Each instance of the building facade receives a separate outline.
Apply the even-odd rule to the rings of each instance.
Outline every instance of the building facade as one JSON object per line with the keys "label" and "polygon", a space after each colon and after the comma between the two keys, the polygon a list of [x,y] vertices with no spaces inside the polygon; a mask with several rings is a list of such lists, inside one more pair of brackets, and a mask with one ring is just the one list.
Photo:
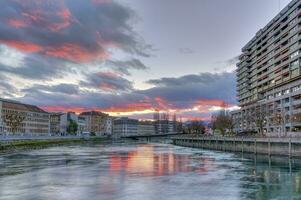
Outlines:
{"label": "building facade", "polygon": [[113,122],[114,118],[112,117],[107,117],[106,121],[105,130],[105,135],[110,136],[112,135],[113,131]]}
{"label": "building facade", "polygon": [[232,113],[234,121],[235,131],[240,132],[259,131],[266,134],[275,135],[286,135],[290,133],[301,131],[301,122],[299,118],[301,105],[300,97],[301,93],[300,65],[301,47],[301,1],[297,0],[293,0],[290,4],[283,9],[275,18],[262,29],[258,31],[255,37],[242,49],[242,53],[239,57],[239,62],[237,65],[237,88],[239,105],[241,109]]}
{"label": "building facade", "polygon": [[171,121],[170,118],[169,113],[164,113],[156,112],[153,117],[155,129],[155,133],[158,134],[167,134],[176,133],[178,128],[178,124],[177,119],[175,113],[173,116]]}
{"label": "building facade", "polygon": [[62,113],[50,113],[50,134],[53,135],[57,135],[61,133],[60,126],[61,116],[64,114]]}
{"label": "building facade", "polygon": [[109,117],[109,115],[101,112],[96,111],[92,111],[90,112],[84,112],[79,115],[79,117],[85,118],[86,124],[86,131],[96,135],[106,135],[107,127],[107,120]]}
{"label": "building facade", "polygon": [[139,121],[138,126],[138,131],[137,129],[138,135],[154,135],[156,134],[155,129],[155,127],[154,122],[150,121]]}
{"label": "building facade", "polygon": [[[11,135],[11,134],[18,135],[28,135],[32,136],[41,135],[48,135],[50,131],[50,118],[49,113],[43,110],[36,106],[32,105],[25,104],[15,101],[8,100],[4,99],[0,99],[0,134]],[[12,122],[18,118],[19,123]]]}
{"label": "building facade", "polygon": [[123,118],[118,118],[113,121],[113,136],[114,138],[118,138],[127,136],[138,135],[138,120],[134,119],[130,119],[126,117],[121,117]]}

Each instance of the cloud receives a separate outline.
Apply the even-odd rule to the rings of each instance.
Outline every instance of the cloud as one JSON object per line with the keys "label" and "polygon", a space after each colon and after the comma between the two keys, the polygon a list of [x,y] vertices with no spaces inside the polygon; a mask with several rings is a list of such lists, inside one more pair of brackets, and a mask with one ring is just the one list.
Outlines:
{"label": "cloud", "polygon": [[239,61],[239,56],[236,56],[227,60],[218,62],[216,64],[219,66],[214,68],[214,71],[218,72],[223,71],[221,72],[230,71],[234,71],[236,69],[236,65]]}
{"label": "cloud", "polygon": [[0,74],[0,93],[2,97],[11,97],[18,92],[17,88],[15,87],[11,84],[9,83],[11,83],[11,79],[10,79],[6,76],[2,74]]}
{"label": "cloud", "polygon": [[189,48],[185,47],[187,48],[180,48],[178,49],[179,53],[184,54],[194,54],[195,52],[193,49]]}
{"label": "cloud", "polygon": [[[175,111],[185,119],[204,119],[209,118],[211,113],[225,106],[225,101],[230,107],[236,103],[235,96],[235,73],[209,74],[211,73],[193,74],[175,78],[165,78],[149,81],[156,84],[154,87],[146,90],[137,90],[133,89],[131,82],[117,74],[112,72],[102,72],[93,74],[87,76],[87,80],[81,83],[79,89],[74,85],[58,85],[48,86],[36,85],[23,91],[26,95],[20,99],[26,102],[39,105],[50,111],[69,111],[73,110],[79,112],[93,109],[105,112],[126,114],[130,116],[139,116],[154,112],[157,110],[166,111]],[[72,93],[70,88],[76,88]]]}
{"label": "cloud", "polygon": [[87,75],[86,79],[88,79],[86,81],[82,81],[81,80],[80,85],[84,87],[100,89],[100,90],[110,92],[122,92],[129,91],[133,90],[133,83],[130,81],[124,78],[115,72],[111,72],[109,71],[107,72],[100,72],[92,74]]}
{"label": "cloud", "polygon": [[124,60],[126,61],[110,60],[106,61],[106,65],[110,66],[111,67],[116,71],[122,73],[120,74],[129,75],[127,76],[131,75],[130,70],[144,70],[149,69],[138,59],[132,58],[134,59]]}
{"label": "cloud", "polygon": [[187,105],[194,105],[196,101],[203,100],[214,100],[218,99],[232,104],[236,104],[236,97],[235,84],[236,86],[235,78],[236,80],[235,73],[223,73],[219,74],[207,73],[203,73],[199,74],[195,74],[187,75],[181,77],[175,78],[167,78],[155,79],[147,81],[147,83],[153,84],[155,87],[140,92],[149,96],[159,96],[171,102],[178,107],[183,108],[187,107]]}
{"label": "cloud", "polygon": [[0,71],[4,73],[14,74],[23,78],[34,80],[51,80],[54,78],[61,78],[65,75],[72,72],[72,73],[76,72],[72,69],[74,68],[68,67],[65,63],[60,60],[38,55],[28,55],[15,67],[11,67],[11,65],[1,64],[0,62]]}
{"label": "cloud", "polygon": [[77,63],[88,62],[95,60],[103,60],[109,57],[111,48],[117,48],[122,50],[127,53],[143,56],[150,56],[147,52],[150,47],[136,34],[132,27],[133,20],[135,19],[135,14],[133,10],[114,1],[76,0],[4,0],[0,2],[1,9],[0,21],[4,23],[0,23],[0,43],[17,49],[23,52],[44,55],[51,57],[58,58]]}
{"label": "cloud", "polygon": [[69,84],[61,83],[63,84],[53,85],[54,86],[44,85],[36,84],[27,89],[23,89],[22,92],[29,93],[39,91],[45,92],[58,93],[72,95],[78,94],[79,92],[79,90],[78,85],[73,84]]}

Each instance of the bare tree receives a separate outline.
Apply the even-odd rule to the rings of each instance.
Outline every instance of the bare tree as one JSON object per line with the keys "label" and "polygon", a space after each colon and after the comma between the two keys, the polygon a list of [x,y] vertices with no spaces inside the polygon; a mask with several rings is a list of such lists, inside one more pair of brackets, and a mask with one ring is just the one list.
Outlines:
{"label": "bare tree", "polygon": [[278,110],[275,112],[274,113],[272,118],[273,118],[274,125],[282,126],[281,127],[281,129],[286,136],[286,130],[285,126],[286,122],[286,115],[283,109],[280,110]]}
{"label": "bare tree", "polygon": [[192,120],[188,126],[187,126],[189,133],[204,134],[205,132],[205,126],[203,121],[199,120],[193,120],[193,122]]}
{"label": "bare tree", "polygon": [[232,117],[229,115],[228,114],[220,113],[221,114],[212,117],[212,128],[216,130],[219,130],[223,136],[224,136],[227,130],[230,130],[228,131],[233,132],[234,125]]}
{"label": "bare tree", "polygon": [[256,126],[258,131],[258,134],[263,135],[263,131],[264,127],[266,124],[267,113],[266,106],[264,105],[259,105],[255,107],[255,109],[251,113],[250,117],[252,120],[248,123],[255,123]]}
{"label": "bare tree", "polygon": [[23,113],[19,112],[15,112],[11,113],[5,113],[3,116],[3,120],[6,125],[6,126],[10,127],[13,134],[15,134],[20,127],[21,127],[22,123],[25,119],[25,115]]}

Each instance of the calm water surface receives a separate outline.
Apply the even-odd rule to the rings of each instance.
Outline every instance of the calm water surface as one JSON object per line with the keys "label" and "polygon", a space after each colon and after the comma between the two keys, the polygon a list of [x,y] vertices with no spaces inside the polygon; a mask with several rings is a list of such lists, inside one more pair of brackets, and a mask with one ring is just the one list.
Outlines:
{"label": "calm water surface", "polygon": [[0,200],[62,200],[169,200],[186,200],[202,199],[206,200],[265,199],[301,199],[301,168],[292,164],[284,164],[262,163],[259,159],[245,158],[237,154],[225,153],[165,145],[156,144],[98,145],[65,146],[31,151],[22,153],[0,156]]}

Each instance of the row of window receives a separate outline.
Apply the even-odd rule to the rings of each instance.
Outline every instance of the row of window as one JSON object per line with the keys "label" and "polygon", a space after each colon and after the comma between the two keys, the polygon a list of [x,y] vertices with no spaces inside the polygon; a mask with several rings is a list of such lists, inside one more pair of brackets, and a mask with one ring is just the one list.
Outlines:
{"label": "row of window", "polygon": [[292,87],[293,88],[283,90],[275,93],[273,94],[271,94],[266,97],[268,101],[269,100],[275,98],[280,97],[284,95],[290,94],[291,92],[295,92],[301,90],[301,83],[300,85]]}

